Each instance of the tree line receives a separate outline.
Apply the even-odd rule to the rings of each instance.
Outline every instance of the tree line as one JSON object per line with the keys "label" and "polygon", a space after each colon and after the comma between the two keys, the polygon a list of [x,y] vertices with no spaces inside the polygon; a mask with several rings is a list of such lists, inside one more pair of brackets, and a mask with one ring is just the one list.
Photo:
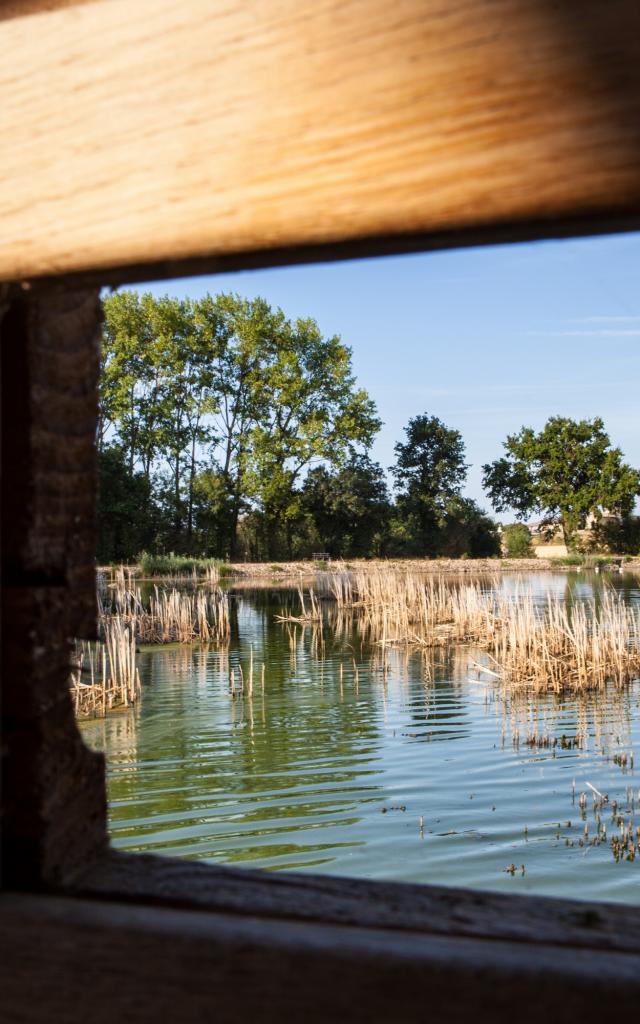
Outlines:
{"label": "tree line", "polygon": [[[370,458],[371,445],[381,425],[374,402],[354,377],[350,350],[338,336],[324,337],[313,318],[292,320],[260,298],[249,300],[233,293],[188,300],[122,291],[105,297],[98,439],[99,472],[99,561],[133,560],[142,550],[255,561],[306,557],[319,550],[336,557],[411,556],[485,557],[501,553],[498,526],[471,500],[462,495],[468,469],[462,435],[426,413],[410,419],[403,440],[396,444],[391,494],[384,469]],[[563,503],[540,473],[532,431],[506,439],[506,457],[484,468],[486,487],[496,510],[511,506],[520,517],[541,509],[551,517],[563,516],[570,531],[596,506],[630,512],[639,486],[638,473],[623,464],[620,450],[611,448],[600,421],[592,421],[573,442],[595,449],[575,469],[579,475],[597,454],[602,482],[599,489],[590,481],[581,502]]]}

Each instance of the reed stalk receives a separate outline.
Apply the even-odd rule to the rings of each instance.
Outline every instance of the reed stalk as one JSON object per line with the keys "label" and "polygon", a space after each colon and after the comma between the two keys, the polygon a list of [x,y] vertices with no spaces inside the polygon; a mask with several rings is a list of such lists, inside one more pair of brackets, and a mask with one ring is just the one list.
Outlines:
{"label": "reed stalk", "polygon": [[[77,717],[87,717],[104,716],[111,708],[132,706],[140,696],[140,679],[136,664],[135,632],[130,623],[125,623],[121,617],[114,615],[103,626],[103,642],[93,645],[83,642],[76,644],[71,658],[70,687]],[[100,673],[96,672],[98,659],[100,660]]]}
{"label": "reed stalk", "polygon": [[[174,588],[169,590],[155,586],[147,605],[143,602],[140,590],[117,586],[113,603],[115,614],[133,625],[137,641],[148,644],[189,643],[198,640],[205,643],[226,641],[230,634],[230,625],[228,595],[218,587],[185,592]],[[108,621],[112,613],[102,607],[100,617],[101,623]]]}
{"label": "reed stalk", "polygon": [[[70,683],[76,716],[81,717],[105,715],[110,708],[127,707],[135,703],[141,691],[136,661],[136,643],[190,643],[197,640],[206,643],[227,641],[230,634],[228,595],[217,586],[185,592],[155,588],[147,605],[142,601],[140,589],[132,586],[131,574],[126,577],[123,569],[117,571],[115,590],[110,599],[99,589],[98,599],[100,643],[94,646],[77,642],[71,661]],[[210,583],[214,580],[217,569],[210,569]],[[98,662],[101,666],[99,679],[97,675]]]}
{"label": "reed stalk", "polygon": [[298,586],[298,596],[300,603],[300,612],[297,616],[290,613],[275,616],[277,622],[290,622],[302,624],[309,623],[322,623],[322,612],[320,604],[312,588],[307,594],[308,604],[305,603],[305,594],[302,586]]}
{"label": "reed stalk", "polygon": [[606,591],[600,600],[570,605],[554,595],[540,606],[526,589],[512,598],[476,583],[455,585],[433,577],[382,570],[364,573],[336,574],[329,584],[329,592],[333,600],[335,621],[342,630],[350,618],[364,639],[384,647],[401,645],[429,647],[444,646],[457,643],[470,644],[489,652],[496,666],[489,674],[511,687],[550,691],[601,689],[610,683],[622,687],[640,677],[640,608],[629,607],[612,591]]}

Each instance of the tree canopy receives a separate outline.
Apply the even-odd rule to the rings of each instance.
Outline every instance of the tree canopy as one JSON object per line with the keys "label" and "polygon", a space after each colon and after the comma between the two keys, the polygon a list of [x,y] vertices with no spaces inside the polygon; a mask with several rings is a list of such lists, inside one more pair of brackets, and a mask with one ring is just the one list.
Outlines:
{"label": "tree canopy", "polygon": [[[124,290],[105,297],[98,437],[100,469],[99,558],[110,561],[135,557],[141,549],[212,557],[266,559],[302,557],[320,549],[338,557],[381,555],[480,557],[500,554],[498,528],[463,491],[468,469],[462,435],[428,412],[410,418],[403,439],[395,445],[395,463],[390,469],[396,497],[390,498],[384,471],[368,455],[380,422],[373,400],[354,378],[350,348],[337,335],[325,337],[313,318],[290,318],[261,298],[247,299],[233,293],[182,299]],[[637,531],[630,517],[640,486],[640,472],[626,463],[620,449],[612,445],[600,418],[578,421],[555,415],[538,433],[528,426],[505,439],[503,456],[483,467],[483,483],[497,512],[513,510],[519,520],[537,513],[550,528],[561,525],[569,542],[576,531],[612,512],[621,516],[616,543],[632,548]],[[528,551],[528,540],[514,530],[504,537],[515,550]],[[610,547],[614,541],[611,520],[606,520]]]}
{"label": "tree canopy", "polygon": [[449,428],[436,416],[423,414],[410,419],[405,431],[406,440],[395,445],[396,462],[391,468],[397,497],[395,510],[391,520],[392,546],[401,553],[409,555],[458,557],[462,555],[485,557],[499,554],[500,546],[495,525],[484,515],[475,502],[462,496],[462,488],[466,480],[468,467],[465,461],[465,444],[459,431]]}
{"label": "tree canopy", "polygon": [[550,418],[539,433],[528,427],[523,427],[519,433],[508,436],[504,444],[506,455],[483,467],[483,482],[495,509],[500,512],[513,509],[519,519],[537,513],[543,516],[543,526],[560,525],[569,540],[576,530],[586,527],[589,517],[599,518],[606,512],[628,516],[640,491],[640,473],[623,461],[623,454],[619,448],[613,447],[601,418],[577,421],[556,415]]}
{"label": "tree canopy", "polygon": [[362,388],[358,388],[352,371],[350,349],[336,336],[324,337],[314,319],[290,320],[262,299],[249,300],[236,295],[207,296],[198,300],[163,297],[123,290],[105,298],[102,373],[98,440],[99,450],[118,449],[133,481],[138,474],[152,487],[163,516],[157,545],[182,550],[194,548],[194,533],[204,531],[225,554],[236,555],[239,518],[243,513],[259,512],[268,558],[278,553],[284,536],[290,547],[292,524],[299,510],[298,482],[306,469],[316,463],[337,467],[368,449],[380,425],[373,402]]}
{"label": "tree canopy", "polygon": [[383,554],[391,506],[383,469],[364,455],[353,456],[340,470],[332,472],[323,466],[314,467],[306,477],[301,495],[302,511],[309,516],[320,549],[335,557],[353,557]]}
{"label": "tree canopy", "polygon": [[[105,298],[98,442],[100,464],[99,555],[103,561],[136,557],[141,549],[211,557],[265,559],[302,557],[320,549],[338,557],[381,555],[487,557],[501,553],[496,525],[463,491],[468,468],[461,434],[427,412],[410,419],[390,470],[396,497],[390,498],[385,471],[368,455],[380,422],[373,400],[354,378],[350,348],[337,335],[325,337],[313,318],[290,318],[261,298],[248,299],[232,293],[186,299],[123,290]],[[496,508],[514,507],[520,516],[541,510],[573,529],[596,509],[631,510],[639,475],[623,463],[620,450],[612,448],[599,420],[576,423],[556,417],[539,436],[526,429],[506,441],[507,456],[484,468],[486,485]]]}

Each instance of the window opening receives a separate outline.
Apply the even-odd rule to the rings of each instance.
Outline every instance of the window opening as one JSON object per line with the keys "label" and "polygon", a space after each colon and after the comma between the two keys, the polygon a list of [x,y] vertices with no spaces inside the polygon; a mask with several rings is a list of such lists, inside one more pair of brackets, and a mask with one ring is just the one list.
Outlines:
{"label": "window opening", "polygon": [[[640,242],[634,235],[136,285],[105,296],[106,320],[99,439],[101,485],[98,590],[109,646],[78,649],[74,692],[83,738],[107,757],[112,838],[118,848],[273,870],[298,870],[530,893],[634,901],[640,798],[634,760],[639,733],[636,660],[630,655],[616,680],[607,635],[619,628],[622,648],[632,649],[640,606],[635,469],[640,463],[632,388],[640,320],[627,270]],[[620,447],[618,492],[582,505],[518,492],[505,509],[499,475],[506,439],[531,426],[538,436],[555,416],[583,426],[584,439],[556,422],[556,459],[566,463],[568,442],[588,457]],[[83,720],[83,699],[134,705]],[[581,627],[586,637],[575,653],[560,635]],[[106,693],[119,658],[124,693]],[[592,645],[592,613],[605,623],[600,647]],[[529,646],[504,654],[521,629]],[[584,464],[585,490],[603,471]]]}

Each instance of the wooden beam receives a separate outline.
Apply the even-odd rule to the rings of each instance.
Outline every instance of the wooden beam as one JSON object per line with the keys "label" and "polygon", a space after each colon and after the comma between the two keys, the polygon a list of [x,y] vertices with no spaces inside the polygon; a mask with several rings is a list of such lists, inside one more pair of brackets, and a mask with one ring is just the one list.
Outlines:
{"label": "wooden beam", "polygon": [[475,891],[441,886],[374,881],[299,873],[274,873],[207,864],[163,856],[109,852],[78,875],[67,892],[79,896],[177,908],[252,915],[260,917],[413,932],[511,942],[619,951],[640,955],[640,915],[637,907],[534,896]]}
{"label": "wooden beam", "polygon": [[2,752],[2,873],[4,886],[35,888],[63,882],[105,848],[107,842],[104,758],[85,749],[75,722],[69,690],[70,638],[96,636],[95,569],[94,565],[96,476],[95,433],[101,309],[97,290],[76,291],[40,286],[5,290],[0,336],[2,399],[2,691],[1,714]]}
{"label": "wooden beam", "polygon": [[257,0],[211,3],[207,0],[109,0],[0,22],[0,129],[0,279],[92,272],[104,277],[190,271],[435,246],[640,226],[640,7],[635,0],[408,0]]}
{"label": "wooden beam", "polygon": [[0,898],[0,979],[3,1021],[58,1022],[90,1020],[96,1024],[167,1019],[183,1022],[290,1021],[416,1022],[444,1018],[452,1024],[466,1024],[470,1020],[539,1024],[539,1020],[598,1020],[610,1016],[612,1004],[621,1020],[635,1020],[640,992],[637,956],[629,953],[528,945],[345,926],[272,920],[265,918],[68,899],[6,895]]}

